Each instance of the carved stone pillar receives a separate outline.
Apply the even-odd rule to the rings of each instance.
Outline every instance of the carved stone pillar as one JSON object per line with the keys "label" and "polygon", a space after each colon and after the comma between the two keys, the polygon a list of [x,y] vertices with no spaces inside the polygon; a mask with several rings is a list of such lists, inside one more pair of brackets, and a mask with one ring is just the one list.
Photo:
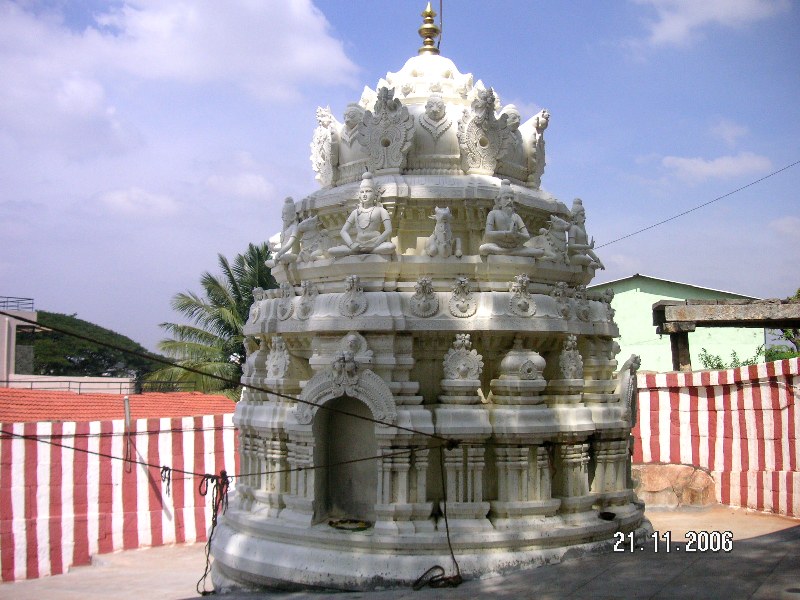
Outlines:
{"label": "carved stone pillar", "polygon": [[[446,484],[447,506],[441,505],[442,512],[447,511],[448,523],[451,531],[476,531],[489,530],[493,527],[486,517],[490,507],[489,502],[483,501],[483,478],[485,447],[481,445],[472,445],[463,443],[458,447],[451,449],[443,449]],[[443,523],[438,527],[442,529]]]}
{"label": "carved stone pillar", "polygon": [[575,443],[567,442],[556,445],[556,463],[555,494],[561,498],[561,512],[578,512],[590,509],[596,497],[590,494],[588,478],[589,444],[582,442]]}
{"label": "carved stone pillar", "polygon": [[498,483],[498,499],[491,502],[491,520],[496,529],[510,529],[522,527],[536,522],[541,523],[541,518],[553,515],[559,508],[560,500],[551,498],[551,487],[548,451],[543,447],[515,446],[499,446],[495,448]]}
{"label": "carved stone pillar", "polygon": [[615,439],[613,440],[598,440],[594,442],[595,470],[594,477],[592,481],[591,491],[598,495],[598,501],[603,505],[626,504],[630,498],[630,492],[627,488],[627,475],[628,441]]}
{"label": "carved stone pillar", "polygon": [[267,507],[267,513],[271,516],[276,516],[284,506],[283,495],[289,492],[289,475],[286,471],[288,467],[286,442],[279,434],[274,433],[267,439],[262,439],[260,447],[261,454],[258,471],[258,480],[253,484],[254,489],[253,494],[256,500]]}
{"label": "carved stone pillar", "polygon": [[287,460],[288,466],[291,470],[289,474],[289,493],[283,496],[283,500],[286,506],[285,510],[281,511],[280,518],[306,527],[312,524],[314,515],[315,478],[313,445],[305,441],[289,441],[287,445]]}
{"label": "carved stone pillar", "polygon": [[409,502],[410,498],[409,476],[411,469],[411,453],[409,448],[409,454],[401,453],[405,448],[393,447],[382,447],[381,451],[382,457],[378,460],[377,503],[375,507],[376,518],[375,529],[376,533],[414,533],[414,526],[411,520],[414,506]]}

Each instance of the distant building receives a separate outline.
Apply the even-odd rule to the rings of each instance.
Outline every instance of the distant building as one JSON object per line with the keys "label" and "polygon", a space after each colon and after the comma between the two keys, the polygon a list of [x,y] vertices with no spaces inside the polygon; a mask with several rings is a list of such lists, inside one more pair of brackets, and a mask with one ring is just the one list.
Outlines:
{"label": "distant building", "polygon": [[[612,304],[620,333],[619,342],[621,349],[618,359],[624,360],[633,353],[639,355],[642,361],[641,369],[655,371],[672,371],[672,360],[669,336],[656,334],[652,319],[652,305],[659,300],[716,299],[724,300],[735,299],[758,299],[750,296],[638,274],[589,287],[593,292],[601,292],[611,288],[615,294]],[[703,368],[699,356],[704,347],[711,355],[719,355],[727,365],[731,360],[731,352],[735,351],[740,359],[751,358],[765,341],[765,330],[754,328],[700,328],[689,334],[692,365],[695,370]]]}

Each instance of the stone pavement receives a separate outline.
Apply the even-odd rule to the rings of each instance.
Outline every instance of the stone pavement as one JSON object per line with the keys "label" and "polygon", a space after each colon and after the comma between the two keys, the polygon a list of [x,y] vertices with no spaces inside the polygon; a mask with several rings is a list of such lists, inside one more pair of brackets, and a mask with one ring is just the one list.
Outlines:
{"label": "stone pavement", "polygon": [[[629,598],[678,599],[800,599],[800,520],[751,512],[722,506],[708,508],[669,510],[648,509],[646,515],[660,535],[669,530],[673,544],[669,553],[663,542],[656,553],[654,543],[642,550],[637,547],[632,550],[622,541],[617,552],[576,558],[554,565],[464,583],[459,588],[411,590],[407,588],[380,592],[337,593],[307,592],[238,593],[219,596],[221,600],[322,600],[328,598],[339,600],[471,599],[476,597],[549,599],[625,599]],[[93,566],[75,568],[65,575],[0,585],[0,598],[19,600],[55,600],[100,598],[186,600],[198,597],[194,587],[205,566],[204,545],[196,544],[129,551],[98,557]],[[697,552],[686,552],[687,531],[733,532],[732,550],[728,552],[701,551],[705,542],[720,542],[720,536],[699,534],[696,539]]]}

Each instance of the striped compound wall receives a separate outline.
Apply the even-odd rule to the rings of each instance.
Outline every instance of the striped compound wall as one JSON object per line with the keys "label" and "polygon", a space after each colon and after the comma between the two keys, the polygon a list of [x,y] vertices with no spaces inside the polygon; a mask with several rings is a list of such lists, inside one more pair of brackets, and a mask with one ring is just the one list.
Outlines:
{"label": "striped compound wall", "polygon": [[797,358],[728,370],[638,375],[639,419],[633,433],[636,438],[633,459],[634,463],[686,464],[708,470],[715,481],[717,500],[721,503],[800,518],[800,447],[797,436],[800,426],[800,412],[796,406],[800,397],[800,359]]}
{"label": "striped compound wall", "polygon": [[[172,472],[169,494],[159,468],[136,465],[98,455],[125,457],[126,437],[122,420],[88,422],[32,423],[0,424],[4,432],[47,439],[65,447],[0,434],[0,574],[3,582],[63,573],[73,566],[89,564],[92,555],[126,549],[206,540],[211,514],[211,494],[202,497],[197,489],[201,479]],[[134,420],[130,446],[134,460],[200,473],[218,474],[223,468],[232,474],[236,472],[235,435],[231,414],[196,417]]]}

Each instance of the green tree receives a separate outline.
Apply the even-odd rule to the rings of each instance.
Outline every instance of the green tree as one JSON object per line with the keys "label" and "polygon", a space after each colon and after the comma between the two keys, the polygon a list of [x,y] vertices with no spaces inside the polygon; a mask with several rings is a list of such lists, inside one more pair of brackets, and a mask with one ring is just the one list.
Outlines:
{"label": "green tree", "polygon": [[238,382],[245,358],[244,337],[242,331],[252,305],[254,288],[270,289],[278,286],[265,262],[271,256],[266,242],[259,245],[250,244],[246,252],[238,255],[230,263],[224,255],[217,255],[221,276],[206,272],[201,276],[202,296],[192,291],[175,294],[171,306],[191,323],[161,323],[161,327],[173,337],[159,342],[159,349],[175,360],[179,366],[163,368],[151,374],[148,380],[170,382],[182,388],[191,388],[200,391],[225,391],[234,396],[237,386],[180,368],[185,365],[210,375]]}
{"label": "green tree", "polygon": [[[141,378],[158,367],[158,363],[145,358],[129,354],[126,350],[147,354],[147,350],[131,339],[118,333],[81,319],[75,316],[39,310],[37,314],[37,323],[40,328],[33,336],[33,370],[35,374],[57,376],[108,376]],[[118,350],[56,331],[52,328],[78,333],[89,338],[121,348]]]}

